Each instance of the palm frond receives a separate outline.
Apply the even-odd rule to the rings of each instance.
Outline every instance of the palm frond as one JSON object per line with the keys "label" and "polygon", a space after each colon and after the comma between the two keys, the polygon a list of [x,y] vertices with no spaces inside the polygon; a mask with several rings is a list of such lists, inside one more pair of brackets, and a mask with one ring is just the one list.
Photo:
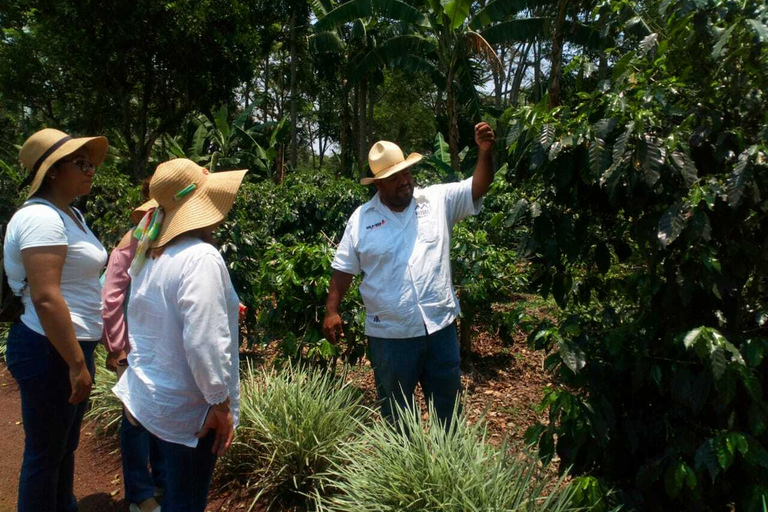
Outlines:
{"label": "palm frond", "polygon": [[492,45],[503,44],[513,42],[530,42],[534,41],[538,38],[546,38],[550,36],[551,32],[551,19],[542,17],[531,17],[533,18],[517,19],[503,22],[485,29],[480,33],[487,42]]}
{"label": "palm frond", "polygon": [[466,42],[469,49],[475,54],[486,61],[497,75],[503,79],[504,75],[504,67],[497,55],[495,51],[491,46],[481,35],[476,32],[469,30],[466,34]]}
{"label": "palm frond", "polygon": [[417,9],[399,0],[352,0],[339,6],[326,14],[323,18],[318,20],[314,26],[317,31],[323,31],[362,18],[377,17],[407,22],[419,26],[430,27],[429,19]]}
{"label": "palm frond", "polygon": [[316,54],[343,54],[345,50],[345,45],[336,31],[325,31],[309,36],[309,45],[310,51]]}
{"label": "palm frond", "polygon": [[[391,63],[396,59],[404,57],[408,55],[419,56],[425,56],[435,52],[437,48],[435,41],[431,39],[416,35],[407,35],[390,38],[374,48],[360,60],[353,72],[350,80],[350,84],[356,83],[359,79]],[[417,61],[409,61],[408,62],[414,63]]]}
{"label": "palm frond", "polygon": [[487,26],[495,22],[501,22],[511,15],[545,5],[553,5],[557,3],[557,0],[495,0],[487,5],[474,16],[469,25],[472,29],[477,30]]}

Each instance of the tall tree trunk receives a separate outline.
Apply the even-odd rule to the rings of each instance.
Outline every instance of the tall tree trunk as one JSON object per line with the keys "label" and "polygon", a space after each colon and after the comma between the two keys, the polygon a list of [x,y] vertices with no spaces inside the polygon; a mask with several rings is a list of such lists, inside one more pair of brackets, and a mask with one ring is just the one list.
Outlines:
{"label": "tall tree trunk", "polygon": [[558,5],[558,12],[552,49],[551,66],[549,93],[549,108],[552,109],[556,107],[560,104],[560,80],[562,61],[562,55],[564,34],[563,33],[567,5],[570,0],[559,0]]}
{"label": "tall tree trunk", "polygon": [[510,93],[510,100],[509,98],[510,105],[515,105],[518,103],[519,93],[528,65],[528,56],[533,45],[533,43],[526,43],[520,56],[518,66],[516,70]]}
{"label": "tall tree trunk", "polygon": [[[504,83],[503,78],[496,70],[492,70],[492,77],[494,84],[494,95],[495,99],[496,107],[500,109],[502,108],[503,92],[503,87]],[[506,47],[501,49],[499,59],[502,64],[502,70],[503,68],[503,64],[506,57],[507,50]]]}
{"label": "tall tree trunk", "polygon": [[374,103],[375,85],[368,83],[368,103],[367,107],[368,111],[367,120],[367,138],[366,151],[368,146],[372,144],[374,140]]}
{"label": "tall tree trunk", "polygon": [[340,141],[340,162],[342,175],[349,176],[348,159],[348,144],[349,110],[349,94],[348,89],[344,86],[347,84],[342,84],[341,118]]}
{"label": "tall tree trunk", "polygon": [[541,43],[538,39],[534,44],[533,48],[534,52],[534,80],[533,95],[534,103],[538,103],[541,99]]}
{"label": "tall tree trunk", "polygon": [[298,121],[297,106],[298,101],[297,94],[297,61],[296,26],[295,13],[290,16],[290,43],[291,61],[290,66],[291,125],[291,146],[290,159],[292,170],[297,170],[298,154],[298,129],[297,125]]}
{"label": "tall tree trunk", "polygon": [[363,78],[360,82],[360,90],[358,96],[359,105],[358,110],[358,157],[360,176],[361,178],[365,176],[365,164],[367,160],[368,145],[367,138],[367,107],[366,109],[368,85],[367,79]]}
{"label": "tall tree trunk", "polygon": [[269,90],[270,68],[270,54],[268,54],[266,59],[265,66],[264,88],[263,111],[263,121],[264,123],[268,122],[269,118]]}
{"label": "tall tree trunk", "polygon": [[359,136],[357,136],[357,132],[359,124],[359,107],[360,103],[359,99],[361,86],[360,82],[357,82],[354,87],[354,91],[352,101],[352,124],[350,133],[353,147],[350,150],[350,154],[352,154],[358,166],[358,174],[360,173],[361,163],[359,159]]}
{"label": "tall tree trunk", "polygon": [[446,90],[446,108],[449,127],[449,148],[451,163],[451,167],[458,173],[460,170],[459,147],[458,115],[456,98],[452,80],[453,80],[452,73],[449,73],[448,76]]}

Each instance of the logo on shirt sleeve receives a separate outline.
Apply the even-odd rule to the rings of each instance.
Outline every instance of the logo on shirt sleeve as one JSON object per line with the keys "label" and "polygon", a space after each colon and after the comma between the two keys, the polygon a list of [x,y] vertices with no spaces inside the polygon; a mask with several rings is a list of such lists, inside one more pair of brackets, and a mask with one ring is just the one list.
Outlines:
{"label": "logo on shirt sleeve", "polygon": [[423,202],[419,202],[416,204],[415,211],[417,218],[422,218],[427,216],[431,213],[429,201],[425,201]]}

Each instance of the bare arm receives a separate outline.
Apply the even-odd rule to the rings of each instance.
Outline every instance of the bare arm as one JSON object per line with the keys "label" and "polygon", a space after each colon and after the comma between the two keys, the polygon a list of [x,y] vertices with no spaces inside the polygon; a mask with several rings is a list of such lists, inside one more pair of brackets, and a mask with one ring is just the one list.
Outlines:
{"label": "bare arm", "polygon": [[323,324],[323,332],[330,343],[336,344],[339,337],[343,337],[342,320],[338,311],[342,300],[350,286],[354,276],[350,274],[336,270],[334,270],[329,285],[329,293],[326,305],[326,312]]}
{"label": "bare arm", "polygon": [[69,399],[71,403],[79,403],[90,395],[92,380],[85,363],[84,355],[75,335],[68,306],[61,293],[61,274],[68,247],[62,246],[35,247],[22,250],[22,258],[30,288],[31,298],[46,336],[68,365],[72,393]]}
{"label": "bare arm", "polygon": [[479,149],[478,161],[473,175],[472,190],[473,201],[476,201],[485,195],[493,181],[495,169],[494,169],[492,153],[495,137],[493,130],[487,122],[480,122],[475,127],[475,140]]}

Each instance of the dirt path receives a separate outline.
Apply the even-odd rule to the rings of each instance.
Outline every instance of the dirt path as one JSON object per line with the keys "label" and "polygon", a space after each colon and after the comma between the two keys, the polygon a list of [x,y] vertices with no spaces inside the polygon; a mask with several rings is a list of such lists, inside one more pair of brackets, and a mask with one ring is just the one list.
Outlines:
{"label": "dirt path", "polygon": [[[123,512],[129,510],[123,502],[122,476],[119,454],[114,451],[114,447],[108,447],[103,444],[99,445],[92,437],[86,425],[82,432],[81,442],[76,457],[75,493],[78,500],[81,512]],[[16,510],[18,478],[22,459],[24,438],[18,389],[15,383],[4,364],[0,363],[0,408],[2,420],[0,424],[0,499],[0,512],[12,512]]]}

